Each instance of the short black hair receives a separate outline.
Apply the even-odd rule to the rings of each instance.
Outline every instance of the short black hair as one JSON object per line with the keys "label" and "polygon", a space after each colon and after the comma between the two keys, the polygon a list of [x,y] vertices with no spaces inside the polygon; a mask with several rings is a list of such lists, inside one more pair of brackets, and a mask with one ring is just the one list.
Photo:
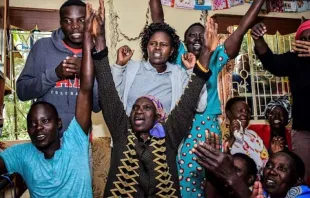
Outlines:
{"label": "short black hair", "polygon": [[225,106],[225,112],[226,112],[230,111],[233,105],[238,102],[245,102],[245,99],[242,97],[232,97],[234,98],[230,98],[227,102]]}
{"label": "short black hair", "polygon": [[284,150],[285,151],[281,151],[274,154],[284,153],[288,155],[292,158],[294,162],[296,167],[295,166],[296,170],[295,170],[296,172],[296,176],[297,178],[295,179],[300,179],[298,178],[304,179],[305,175],[305,165],[302,159],[296,154],[290,151]]}
{"label": "short black hair", "polygon": [[201,23],[197,22],[192,24],[186,29],[186,30],[184,34],[184,42],[186,39],[186,37],[189,31],[192,27],[197,26],[202,27],[204,29],[205,28]]}
{"label": "short black hair", "polygon": [[86,5],[83,1],[79,0],[68,0],[64,3],[63,3],[59,10],[59,15],[61,20],[62,16],[62,14],[63,8],[71,6],[78,6],[85,7],[86,10]]}
{"label": "short black hair", "polygon": [[[232,156],[234,157],[240,158],[242,159],[246,162],[246,166],[248,171],[248,173],[250,176],[254,176],[255,179],[258,173],[257,166],[255,162],[252,158],[245,154],[241,153],[237,153]],[[250,185],[253,185],[255,181],[254,179],[253,184]]]}
{"label": "short black hair", "polygon": [[33,108],[38,105],[44,105],[49,106],[52,110],[54,114],[55,114],[57,119],[59,118],[59,115],[57,110],[55,106],[52,104],[48,102],[44,101],[36,101],[38,102],[34,102],[31,106],[28,112],[27,117],[27,121],[28,123],[30,113]]}
{"label": "short black hair", "polygon": [[178,35],[176,34],[176,30],[167,24],[165,23],[153,23],[148,26],[147,25],[141,33],[142,40],[141,38],[140,45],[143,56],[143,59],[146,60],[148,59],[147,46],[152,36],[157,32],[165,32],[170,37],[171,41],[172,48],[174,48],[174,50],[173,54],[169,57],[168,62],[173,63],[175,63],[178,55],[178,49],[180,45],[180,39]]}

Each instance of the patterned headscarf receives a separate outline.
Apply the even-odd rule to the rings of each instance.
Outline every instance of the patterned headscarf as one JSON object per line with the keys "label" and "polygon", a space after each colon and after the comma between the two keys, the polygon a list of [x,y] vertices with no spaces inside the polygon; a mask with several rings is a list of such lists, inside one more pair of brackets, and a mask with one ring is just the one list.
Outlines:
{"label": "patterned headscarf", "polygon": [[165,112],[162,104],[158,99],[151,95],[145,95],[147,96],[143,96],[139,98],[146,98],[153,102],[154,105],[156,109],[156,113],[159,115],[158,122],[164,122],[166,120],[167,116]]}
{"label": "patterned headscarf", "polygon": [[284,95],[286,96],[282,96],[268,103],[265,110],[265,117],[267,121],[268,119],[269,114],[276,106],[280,106],[282,107],[287,111],[288,115],[288,121],[292,120],[291,119],[291,106],[290,101],[288,95]]}
{"label": "patterned headscarf", "polygon": [[298,40],[300,39],[300,36],[302,32],[308,29],[310,29],[310,20],[307,20],[307,21],[301,24],[298,29],[296,33],[295,39]]}
{"label": "patterned headscarf", "polygon": [[164,123],[167,118],[167,114],[165,112],[162,104],[158,99],[153,96],[149,95],[148,95],[140,97],[141,98],[146,98],[153,102],[154,106],[155,106],[157,115],[159,115],[156,122],[155,121],[154,126],[150,131],[150,135],[151,135],[157,138],[164,138],[165,136],[165,131],[162,125],[162,123]]}

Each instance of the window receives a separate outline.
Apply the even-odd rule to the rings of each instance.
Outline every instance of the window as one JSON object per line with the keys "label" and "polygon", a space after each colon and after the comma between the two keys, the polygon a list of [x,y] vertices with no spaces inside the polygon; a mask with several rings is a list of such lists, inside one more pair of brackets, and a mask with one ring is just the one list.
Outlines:
{"label": "window", "polygon": [[[16,89],[15,84],[18,77],[20,73],[24,67],[29,53],[31,48],[36,41],[41,38],[51,36],[51,32],[41,32],[35,31],[31,32],[29,31],[11,30],[9,36],[8,55],[10,58],[10,78],[9,78],[12,82],[14,90]],[[5,104],[4,113],[4,123],[2,135],[1,139],[7,140],[24,139],[29,139],[27,131],[26,116],[30,107],[31,102],[21,102],[17,97],[13,89],[13,94],[7,95],[4,100]]]}
{"label": "window", "polygon": [[[232,91],[231,96],[237,96],[244,97],[252,110],[252,120],[264,120],[264,111],[267,104],[273,99],[286,94],[290,94],[289,82],[287,77],[277,77],[273,75],[264,69],[261,63],[255,54],[254,50],[254,43],[250,35],[250,31],[245,35],[239,55],[235,59],[235,64],[234,68],[232,72]],[[294,39],[295,34],[285,35],[281,35],[277,33],[274,35],[265,35],[264,37],[271,50],[275,53],[279,54],[284,53],[291,50],[291,44]]]}

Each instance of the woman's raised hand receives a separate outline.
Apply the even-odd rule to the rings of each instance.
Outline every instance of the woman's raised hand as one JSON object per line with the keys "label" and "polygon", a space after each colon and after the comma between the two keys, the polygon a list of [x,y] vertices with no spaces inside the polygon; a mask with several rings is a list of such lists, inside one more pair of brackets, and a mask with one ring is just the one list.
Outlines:
{"label": "woman's raised hand", "polygon": [[182,62],[184,66],[185,66],[187,70],[194,68],[194,67],[196,63],[196,58],[194,54],[189,52],[190,53],[183,54],[182,57]]}
{"label": "woman's raised hand", "polygon": [[218,24],[214,22],[214,20],[210,17],[208,15],[207,19],[204,36],[204,46],[206,46],[208,50],[213,51],[216,49],[219,43],[218,28]]}
{"label": "woman's raised hand", "polygon": [[122,66],[126,65],[133,55],[134,51],[135,50],[130,50],[132,49],[128,46],[126,45],[121,47],[120,47],[117,52],[117,59],[116,64]]}

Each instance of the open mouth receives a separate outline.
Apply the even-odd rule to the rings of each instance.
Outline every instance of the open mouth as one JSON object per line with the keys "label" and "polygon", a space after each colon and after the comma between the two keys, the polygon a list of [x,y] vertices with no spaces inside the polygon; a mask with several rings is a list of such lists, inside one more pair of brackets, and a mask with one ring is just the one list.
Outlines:
{"label": "open mouth", "polygon": [[269,187],[274,187],[276,185],[276,181],[274,179],[268,178],[265,182],[266,186]]}
{"label": "open mouth", "polygon": [[157,58],[161,57],[161,54],[157,52],[155,52],[154,55],[155,58]]}
{"label": "open mouth", "polygon": [[70,35],[72,36],[72,37],[76,39],[79,38],[83,37],[82,36],[82,34],[80,33],[75,33]]}
{"label": "open mouth", "polygon": [[134,120],[135,125],[137,125],[138,126],[143,124],[144,120],[144,119],[139,117],[135,117]]}
{"label": "open mouth", "polygon": [[41,141],[45,139],[46,135],[42,134],[40,134],[36,136],[36,139],[39,141]]}
{"label": "open mouth", "polygon": [[201,48],[201,44],[197,43],[199,44],[194,44],[193,46],[194,50],[200,50]]}
{"label": "open mouth", "polygon": [[273,123],[276,124],[278,124],[282,122],[279,120],[274,120]]}

